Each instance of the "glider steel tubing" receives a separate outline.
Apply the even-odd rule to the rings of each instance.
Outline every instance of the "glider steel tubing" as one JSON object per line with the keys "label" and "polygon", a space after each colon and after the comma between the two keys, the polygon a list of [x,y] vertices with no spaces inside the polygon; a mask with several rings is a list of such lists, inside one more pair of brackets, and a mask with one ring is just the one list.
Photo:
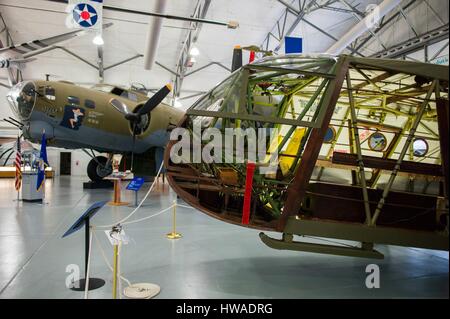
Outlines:
{"label": "glider steel tubing", "polygon": [[399,170],[402,162],[406,154],[413,139],[418,126],[427,106],[428,105],[435,88],[439,82],[436,80],[434,80],[426,96],[425,101],[421,105],[419,109],[413,124],[409,131],[407,139],[400,154],[393,171],[392,172],[388,182],[383,191],[382,197],[381,197],[376,208],[370,224],[371,226],[375,226],[378,218],[385,203],[385,201],[392,186]]}
{"label": "glider steel tubing", "polygon": [[[355,111],[354,98],[351,90],[348,90],[348,97],[350,105],[351,123],[353,130],[355,146],[356,146],[358,167],[359,167],[360,180],[363,196],[364,207],[366,218],[365,223],[369,226],[371,219],[371,214],[370,210],[368,193],[367,188],[366,182],[365,171],[362,154],[361,147],[360,138],[358,130],[357,121],[357,116]],[[350,88],[351,84],[350,72],[347,71],[346,79],[347,83],[347,87]]]}

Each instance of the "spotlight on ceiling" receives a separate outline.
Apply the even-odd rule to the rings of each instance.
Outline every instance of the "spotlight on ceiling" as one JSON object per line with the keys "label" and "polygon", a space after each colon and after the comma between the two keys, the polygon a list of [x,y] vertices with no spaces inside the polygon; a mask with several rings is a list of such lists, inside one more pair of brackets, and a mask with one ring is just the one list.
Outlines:
{"label": "spotlight on ceiling", "polygon": [[190,51],[190,55],[193,56],[198,56],[200,53],[199,49],[196,47],[192,47]]}
{"label": "spotlight on ceiling", "polygon": [[173,102],[174,102],[173,105],[175,108],[182,108],[183,106],[181,102],[180,102],[178,98],[175,98]]}
{"label": "spotlight on ceiling", "polygon": [[93,43],[98,46],[100,46],[104,45],[104,41],[101,35],[96,35],[93,39]]}

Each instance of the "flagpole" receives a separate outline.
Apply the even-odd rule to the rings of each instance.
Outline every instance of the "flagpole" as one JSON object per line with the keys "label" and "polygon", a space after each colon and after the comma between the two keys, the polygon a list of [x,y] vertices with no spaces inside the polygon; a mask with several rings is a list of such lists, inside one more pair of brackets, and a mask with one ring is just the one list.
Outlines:
{"label": "flagpole", "polygon": [[42,187],[42,203],[44,206],[45,202],[45,186],[46,182],[45,169],[45,164],[44,166],[44,178],[42,184],[43,182]]}
{"label": "flagpole", "polygon": [[42,132],[42,135],[41,146],[39,163],[38,172],[37,183],[36,188],[37,186],[37,192],[42,191],[42,203],[45,204],[45,186],[46,178],[45,174],[46,166],[48,166],[48,161],[47,156],[46,145],[45,128]]}
{"label": "flagpole", "polygon": [[[46,173],[46,164],[44,161],[43,169],[44,173],[43,174],[42,191],[42,203],[44,206],[45,202],[45,195]],[[43,129],[43,139],[45,140],[45,144],[46,142],[45,133],[45,129]],[[45,146],[45,154],[46,152],[46,145]],[[46,155],[45,157],[47,157]]]}
{"label": "flagpole", "polygon": [[15,188],[17,192],[17,202],[21,201],[20,200],[20,190],[22,186],[22,170],[21,172],[22,162],[21,148],[20,141],[20,136],[17,137],[16,154],[14,163],[15,165]]}

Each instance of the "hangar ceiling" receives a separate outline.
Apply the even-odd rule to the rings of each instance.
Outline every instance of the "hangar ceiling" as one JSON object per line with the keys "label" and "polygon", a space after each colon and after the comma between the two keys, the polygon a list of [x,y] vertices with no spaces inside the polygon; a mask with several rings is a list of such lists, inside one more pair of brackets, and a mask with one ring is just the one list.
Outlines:
{"label": "hangar ceiling", "polygon": [[[304,53],[323,53],[338,39],[350,30],[365,13],[367,6],[372,3],[380,4],[382,0],[254,0],[250,1],[230,0],[169,0],[166,9],[168,15],[193,16],[197,6],[208,4],[204,18],[210,20],[229,21],[234,20],[239,22],[239,28],[234,30],[221,26],[202,24],[195,45],[200,52],[193,67],[183,70],[184,76],[181,88],[179,101],[184,109],[188,107],[197,99],[199,94],[208,90],[227,76],[232,56],[232,48],[236,45],[257,45],[273,51],[282,42],[283,36],[288,35],[304,37]],[[150,89],[159,88],[162,84],[175,81],[177,68],[186,37],[195,25],[177,20],[164,20],[156,59],[157,63],[150,72],[143,69],[143,58],[138,56],[143,54],[150,17],[145,15],[104,10],[104,22],[113,22],[112,26],[104,31],[104,47],[103,64],[106,68],[129,59],[130,61],[105,70],[104,82],[128,87],[132,83],[141,83]],[[405,52],[397,56],[414,60],[424,60],[426,55],[430,58],[448,54],[448,1],[434,0],[403,0],[398,8],[384,18],[379,29],[366,33],[354,43],[352,49],[355,54],[366,56],[380,54],[402,43],[422,38],[435,30],[441,31],[431,47],[424,51],[422,42],[414,51],[421,49],[423,53]],[[0,0],[0,11],[15,44],[66,32],[64,4],[43,0]],[[86,86],[99,82],[98,70],[65,51],[56,49],[42,54],[23,71],[24,78],[45,78],[46,73],[54,80],[69,80]],[[98,53],[90,34],[61,45],[66,49],[93,65],[98,64]],[[121,0],[104,0],[108,6],[151,12],[155,1]],[[11,115],[4,99],[0,108],[1,118]],[[6,72],[1,70],[0,82],[7,83]],[[0,86],[0,94],[4,96],[7,89]],[[279,53],[285,52],[281,45]],[[0,37],[5,42],[3,32]],[[244,60],[249,58],[244,53]]]}

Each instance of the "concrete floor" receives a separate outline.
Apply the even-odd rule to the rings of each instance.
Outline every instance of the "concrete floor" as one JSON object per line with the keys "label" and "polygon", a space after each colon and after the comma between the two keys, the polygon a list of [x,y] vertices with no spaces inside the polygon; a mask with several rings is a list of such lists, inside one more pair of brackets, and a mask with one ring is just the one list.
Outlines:
{"label": "concrete floor", "polygon": [[[260,243],[258,232],[218,221],[192,209],[178,208],[178,232],[183,234],[182,240],[170,241],[164,235],[171,230],[171,213],[165,213],[144,222],[127,226],[125,230],[132,240],[123,250],[122,259],[123,275],[133,283],[142,282],[156,283],[163,289],[157,298],[449,298],[449,264],[448,253],[418,249],[384,246],[377,247],[386,257],[383,261],[294,252],[273,250]],[[83,298],[83,293],[71,291],[65,287],[66,267],[70,264],[79,264],[83,270],[84,232],[82,231],[63,239],[62,235],[84,210],[95,201],[111,199],[111,190],[82,190],[83,178],[61,177],[47,181],[46,205],[19,202],[15,202],[14,181],[10,179],[0,179],[0,298]],[[92,275],[106,279],[107,285],[90,293],[89,298],[111,298],[111,274],[105,263],[98,248],[94,243],[92,255]],[[176,196],[167,185],[151,195],[135,218],[144,217],[168,207]],[[92,223],[96,225],[110,224],[129,213],[133,208],[105,206],[94,218]],[[379,265],[381,272],[381,289],[367,289],[365,285],[366,266],[373,263]],[[112,259],[112,247],[103,233],[98,231],[98,237],[109,258]],[[132,201],[132,194],[124,190],[124,199]]]}

